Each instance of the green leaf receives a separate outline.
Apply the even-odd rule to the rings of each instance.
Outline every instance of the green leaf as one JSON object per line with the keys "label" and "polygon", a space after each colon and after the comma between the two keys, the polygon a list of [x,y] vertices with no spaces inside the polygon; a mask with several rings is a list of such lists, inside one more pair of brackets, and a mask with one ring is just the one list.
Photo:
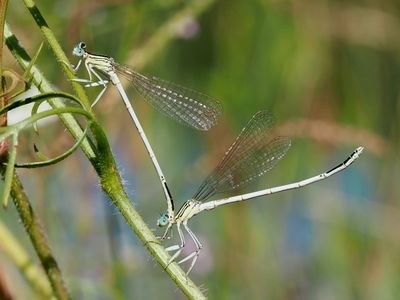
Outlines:
{"label": "green leaf", "polygon": [[43,93],[32,97],[30,97],[13,102],[7,105],[0,109],[0,115],[11,110],[16,108],[30,103],[39,102],[41,103],[47,99],[60,98],[68,99],[73,101],[77,103],[82,107],[85,108],[85,107],[82,102],[78,98],[73,95],[67,93],[57,92],[51,92],[47,93]]}

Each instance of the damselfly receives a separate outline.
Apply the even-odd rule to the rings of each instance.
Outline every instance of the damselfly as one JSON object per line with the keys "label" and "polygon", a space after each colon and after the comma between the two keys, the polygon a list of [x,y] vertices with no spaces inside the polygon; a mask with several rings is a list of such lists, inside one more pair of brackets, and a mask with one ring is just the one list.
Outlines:
{"label": "damselfly", "polygon": [[136,115],[125,91],[121,84],[118,76],[123,77],[131,82],[139,93],[155,108],[173,119],[190,127],[200,130],[207,130],[214,126],[222,112],[222,107],[219,101],[202,93],[153,77],[148,77],[140,74],[127,65],[118,64],[113,58],[106,56],[87,52],[85,42],[79,42],[73,50],[73,54],[81,58],[78,63],[73,69],[77,72],[83,60],[90,79],[74,79],[74,81],[85,83],[85,87],[103,86],[103,88],[94,101],[92,107],[98,102],[103,95],[110,80],[116,86],[142,139],[160,179],[162,186],[168,205],[168,211],[169,215],[173,215],[173,201],[165,178],[153,150]]}
{"label": "damselfly", "polygon": [[185,202],[176,214],[170,215],[168,211],[158,219],[157,226],[167,226],[162,239],[166,239],[173,225],[176,224],[181,243],[168,247],[166,251],[177,251],[171,256],[170,263],[179,256],[185,245],[185,239],[181,227],[183,226],[195,244],[196,250],[180,260],[178,264],[192,259],[188,272],[193,268],[200,252],[202,245],[196,236],[188,226],[188,221],[194,216],[205,210],[211,210],[219,206],[230,203],[252,199],[253,198],[297,188],[322,180],[346,168],[356,160],[363,151],[363,147],[358,147],[346,160],[330,170],[316,176],[293,183],[226,198],[203,202],[218,193],[232,191],[253,181],[271,170],[285,155],[291,144],[290,140],[286,137],[276,137],[273,133],[273,117],[269,112],[261,111],[253,116],[229,149],[220,163],[201,185],[193,197]]}

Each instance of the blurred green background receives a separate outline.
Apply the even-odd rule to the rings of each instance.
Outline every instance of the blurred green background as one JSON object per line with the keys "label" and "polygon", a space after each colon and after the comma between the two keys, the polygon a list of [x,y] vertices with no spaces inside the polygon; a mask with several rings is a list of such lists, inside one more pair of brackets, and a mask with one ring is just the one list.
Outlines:
{"label": "blurred green background", "polygon": [[[131,64],[138,70],[206,93],[220,99],[224,107],[223,117],[217,126],[208,132],[197,132],[180,125],[157,112],[132,89],[128,89],[135,109],[163,168],[178,206],[191,197],[201,182],[216,165],[242,128],[255,112],[266,109],[274,113],[279,129],[292,138],[292,146],[286,157],[263,179],[237,192],[248,192],[304,179],[329,169],[346,158],[359,145],[365,146],[364,154],[350,168],[327,180],[305,188],[260,198],[253,201],[225,206],[193,218],[190,225],[205,247],[190,277],[201,286],[210,299],[400,299],[400,218],[398,178],[400,172],[399,163],[400,3],[396,1],[276,1],[272,0],[228,1],[197,0],[193,1],[127,1],[123,0],[55,1],[44,0],[36,3],[74,64],[71,50],[80,39],[86,42],[89,51],[113,56],[118,62]],[[122,217],[100,190],[96,174],[80,151],[56,166],[33,170],[19,170],[26,190],[42,222],[73,299],[185,299],[183,295],[151,257]],[[156,174],[133,124],[114,87],[109,87],[104,99],[93,109],[107,133],[128,193],[145,220],[160,235],[163,231],[156,228],[156,220],[166,207]],[[44,38],[21,1],[10,1],[7,19],[13,31],[33,56]],[[58,124],[49,130],[45,125],[39,138],[28,132],[19,145],[19,160],[32,159],[32,140],[48,139],[38,143],[49,156],[61,153],[72,141]],[[17,299],[39,299],[16,268],[0,250],[0,270]],[[37,63],[57,89],[71,91],[70,85],[45,44]],[[0,216],[22,244],[36,257],[14,208],[12,204],[7,211],[0,210]],[[6,67],[23,73],[6,48]],[[88,91],[92,100],[99,90]]]}

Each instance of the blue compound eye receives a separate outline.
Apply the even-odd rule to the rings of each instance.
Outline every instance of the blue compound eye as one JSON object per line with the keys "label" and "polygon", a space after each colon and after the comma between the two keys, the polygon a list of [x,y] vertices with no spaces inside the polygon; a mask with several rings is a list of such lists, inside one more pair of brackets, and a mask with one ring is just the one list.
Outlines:
{"label": "blue compound eye", "polygon": [[73,51],[73,55],[78,56],[83,56],[85,53],[86,44],[84,42],[80,42],[74,47]]}
{"label": "blue compound eye", "polygon": [[168,216],[167,214],[162,214],[164,215],[161,215],[157,222],[157,225],[160,227],[166,226],[169,223]]}

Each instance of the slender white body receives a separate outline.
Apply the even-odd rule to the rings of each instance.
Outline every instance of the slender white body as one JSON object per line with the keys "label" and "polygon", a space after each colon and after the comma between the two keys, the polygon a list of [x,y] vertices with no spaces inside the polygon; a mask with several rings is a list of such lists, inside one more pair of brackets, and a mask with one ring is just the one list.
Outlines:
{"label": "slender white body", "polygon": [[185,245],[185,241],[181,226],[182,225],[191,237],[197,249],[179,261],[177,262],[180,263],[192,259],[188,272],[189,273],[197,260],[199,253],[202,248],[201,243],[187,225],[188,221],[194,216],[205,210],[211,210],[222,205],[251,199],[262,196],[299,188],[327,178],[345,169],[356,160],[363,151],[363,147],[358,147],[345,161],[328,171],[301,181],[289,184],[266,189],[250,193],[244,194],[222,199],[215,200],[203,203],[194,199],[187,200],[182,206],[176,214],[172,222],[169,223],[163,238],[165,238],[172,225],[176,224],[181,243],[176,245],[171,246],[166,249],[168,251],[176,251],[170,260],[171,262],[180,255]]}
{"label": "slender white body", "polygon": [[289,184],[266,189],[258,191],[235,196],[222,199],[215,200],[204,203],[199,203],[198,213],[204,210],[211,210],[217,207],[225,204],[247,200],[258,197],[298,188],[308,185],[327,178],[341,171],[346,168],[357,159],[362,152],[364,147],[358,147],[344,162],[331,170],[313,177],[297,182]]}
{"label": "slender white body", "polygon": [[170,192],[164,175],[156,157],[152,148],[142,127],[135,113],[127,95],[121,84],[119,79],[115,72],[109,72],[108,74],[110,77],[111,82],[115,85],[119,92],[132,119],[144,144],[158,175],[168,204],[168,212],[171,213],[171,217],[173,217],[174,208],[173,205],[172,196]]}

